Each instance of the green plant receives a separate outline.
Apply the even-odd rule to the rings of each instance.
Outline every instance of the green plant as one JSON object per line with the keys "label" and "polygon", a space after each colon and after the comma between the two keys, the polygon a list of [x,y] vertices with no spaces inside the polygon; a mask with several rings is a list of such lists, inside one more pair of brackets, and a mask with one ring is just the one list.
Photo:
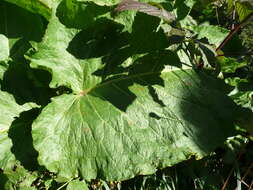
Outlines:
{"label": "green plant", "polygon": [[[247,133],[252,131],[252,106],[245,106],[238,100],[245,100],[245,91],[239,89],[236,93],[228,95],[240,82],[232,82],[238,76],[226,77],[227,71],[239,69],[237,60],[226,71],[228,62],[224,56],[217,57],[216,48],[221,49],[227,43],[222,43],[229,33],[227,29],[207,23],[198,23],[189,14],[195,3],[194,0],[179,0],[171,1],[161,0],[149,4],[128,0],[121,2],[117,0],[18,0],[7,0],[0,3],[0,51],[0,111],[0,189],[10,190],[15,189],[65,189],[69,190],[88,189],[87,182],[91,188],[119,188],[122,181],[141,175],[153,174],[159,169],[170,167],[187,160],[207,158],[214,150],[223,145],[227,138],[238,134],[251,136]],[[177,189],[180,185],[174,172],[169,170],[167,176],[165,172],[154,177],[145,176],[141,188],[151,188],[152,184],[158,184],[157,188]],[[200,178],[196,181],[195,188],[209,188],[208,183],[202,183]],[[178,176],[184,176],[181,172]]]}

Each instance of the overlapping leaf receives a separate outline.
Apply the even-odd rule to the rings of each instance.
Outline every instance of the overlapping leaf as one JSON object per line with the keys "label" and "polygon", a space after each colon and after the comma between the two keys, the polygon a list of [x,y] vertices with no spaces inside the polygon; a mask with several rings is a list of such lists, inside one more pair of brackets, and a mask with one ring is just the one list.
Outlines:
{"label": "overlapping leaf", "polygon": [[12,143],[11,139],[8,136],[8,132],[11,125],[14,120],[18,117],[20,113],[28,110],[35,106],[31,104],[26,104],[22,106],[18,105],[13,97],[9,94],[5,92],[1,91],[0,92],[0,100],[1,98],[0,105],[1,112],[0,119],[0,168],[5,169],[9,168],[13,166],[13,161],[16,159],[11,151]]}
{"label": "overlapping leaf", "polygon": [[32,147],[31,136],[31,122],[38,115],[38,110],[32,110],[36,105],[32,103],[26,103],[31,101],[31,97],[35,102],[35,87],[27,75],[27,71],[31,71],[24,59],[24,53],[31,47],[29,43],[30,40],[39,40],[43,32],[42,21],[40,17],[30,13],[14,5],[8,3],[2,2],[0,4],[1,10],[0,24],[1,48],[0,52],[2,56],[0,63],[0,108],[1,112],[0,117],[0,168],[6,170],[11,169],[17,162],[21,162],[25,167],[32,168],[36,162],[36,153]]}

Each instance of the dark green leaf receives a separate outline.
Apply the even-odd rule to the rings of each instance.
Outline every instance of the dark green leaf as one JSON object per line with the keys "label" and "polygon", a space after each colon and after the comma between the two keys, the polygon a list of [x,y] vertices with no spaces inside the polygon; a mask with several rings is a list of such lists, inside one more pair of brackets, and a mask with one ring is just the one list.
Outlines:
{"label": "dark green leaf", "polygon": [[46,18],[49,19],[51,14],[53,1],[51,0],[4,0],[6,1],[17,5],[34,13],[39,14],[40,14]]}

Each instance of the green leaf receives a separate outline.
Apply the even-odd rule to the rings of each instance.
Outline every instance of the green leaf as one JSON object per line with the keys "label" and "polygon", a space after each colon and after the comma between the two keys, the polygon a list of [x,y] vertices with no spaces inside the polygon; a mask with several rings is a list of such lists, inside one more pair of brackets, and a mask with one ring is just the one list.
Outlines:
{"label": "green leaf", "polygon": [[[33,124],[32,133],[35,148],[39,153],[38,161],[50,171],[57,173],[59,178],[71,179],[77,177],[88,179],[124,180],[142,174],[150,174],[155,172],[157,168],[162,168],[173,165],[194,156],[199,159],[224,142],[226,138],[234,132],[233,122],[236,117],[237,107],[226,95],[227,91],[225,85],[220,81],[201,72],[197,73],[191,69],[185,70],[179,70],[182,64],[177,54],[167,50],[168,44],[165,36],[159,28],[160,19],[138,13],[131,22],[119,23],[117,18],[103,16],[91,22],[86,26],[81,26],[82,30],[66,27],[60,18],[54,15],[50,20],[43,41],[36,46],[37,53],[29,57],[33,68],[44,68],[52,73],[51,87],[68,86],[73,92],[56,97],[43,110]],[[123,29],[132,27],[131,31]],[[123,15],[128,17],[131,13]]]}
{"label": "green leaf", "polygon": [[[113,80],[97,86],[83,94],[77,95],[63,95],[54,99],[43,111],[33,125],[33,135],[35,148],[39,151],[39,163],[45,165],[49,170],[67,178],[75,177],[80,175],[86,179],[99,178],[110,180],[121,180],[130,178],[138,174],[149,174],[155,172],[156,168],[170,166],[189,158],[194,155],[199,159],[219,145],[233,130],[232,124],[235,112],[234,104],[220,90],[215,88],[218,81],[190,70],[164,72],[160,77],[164,84],[159,86],[158,73],[148,73],[138,74],[124,78]],[[201,83],[205,82],[205,86]]]}
{"label": "green leaf", "polygon": [[75,181],[71,181],[68,185],[66,190],[88,190],[89,189],[86,184],[85,181],[73,180]]}
{"label": "green leaf", "polygon": [[220,64],[221,68],[221,71],[225,73],[232,73],[236,72],[236,70],[245,66],[247,66],[247,62],[243,61],[245,62],[240,62],[234,58],[226,57],[222,57],[224,56],[220,57],[219,56],[218,60]]}
{"label": "green leaf", "polygon": [[[44,39],[43,43],[39,44],[41,50],[31,59],[31,67],[36,67],[34,64],[35,61],[32,59],[37,59],[37,57],[43,56],[44,59],[40,59],[36,64],[46,67],[50,64],[50,70],[48,70],[52,72],[52,80],[50,84],[50,88],[55,88],[63,85],[71,88],[75,91],[80,91],[81,87],[80,85],[83,76],[79,75],[83,70],[82,66],[76,58],[72,55],[67,52],[68,44],[79,31],[80,30],[74,29],[70,29],[65,27],[59,22],[56,16],[53,18],[51,18],[51,21],[48,26],[45,36],[49,36]],[[64,72],[55,72],[59,69]]]}
{"label": "green leaf", "polygon": [[31,11],[33,13],[40,14],[46,18],[49,19],[51,14],[53,2],[52,0],[4,0],[11,3],[16,4],[16,5],[28,10],[29,11]]}
{"label": "green leaf", "polygon": [[0,62],[3,61],[7,60],[9,56],[9,45],[8,38],[5,38],[7,37],[1,34],[0,35],[0,45],[1,43],[0,48]]}
{"label": "green leaf", "polygon": [[228,83],[231,85],[235,86],[235,88],[230,94],[230,96],[237,104],[242,106],[243,107],[248,108],[252,110],[253,110],[253,102],[252,97],[253,93],[253,87],[252,83],[244,79],[240,79],[239,77],[232,77],[234,78],[230,78],[226,79],[227,83]]}

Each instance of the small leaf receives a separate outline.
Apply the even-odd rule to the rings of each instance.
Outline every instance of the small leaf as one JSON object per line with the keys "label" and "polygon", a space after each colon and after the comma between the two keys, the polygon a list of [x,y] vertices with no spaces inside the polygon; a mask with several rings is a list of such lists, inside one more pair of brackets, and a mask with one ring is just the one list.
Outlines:
{"label": "small leaf", "polygon": [[86,185],[85,181],[84,181],[75,180],[71,181],[68,185],[66,190],[89,190],[88,186]]}

